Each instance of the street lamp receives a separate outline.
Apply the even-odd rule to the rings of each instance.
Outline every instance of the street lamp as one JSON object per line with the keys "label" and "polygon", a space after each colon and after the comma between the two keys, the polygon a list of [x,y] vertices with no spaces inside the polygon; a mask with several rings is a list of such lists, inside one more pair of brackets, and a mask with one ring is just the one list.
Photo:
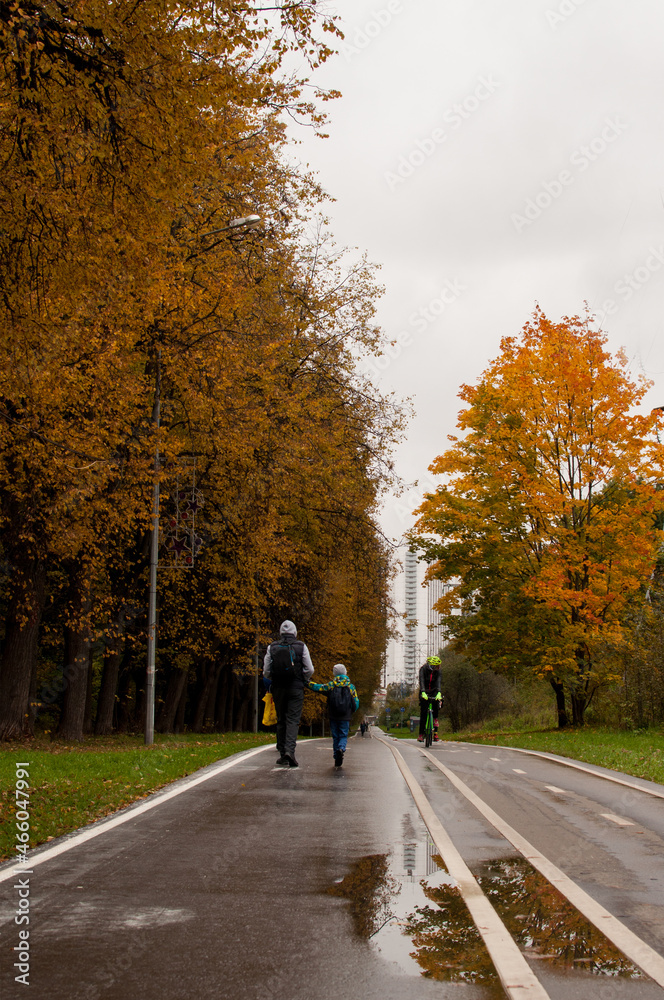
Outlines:
{"label": "street lamp", "polygon": [[255,228],[261,221],[261,216],[254,214],[234,219],[226,226],[219,229],[213,230],[203,234],[203,238],[214,235],[239,229],[245,230],[251,228]]}
{"label": "street lamp", "polygon": [[233,240],[235,233],[242,235],[248,231],[255,229],[262,220],[260,215],[251,214],[247,216],[234,219],[226,226],[191,237],[183,242],[188,243],[205,240],[209,237],[220,235],[220,239],[191,251],[187,257],[188,261],[203,254],[208,253],[217,246],[225,239]]}
{"label": "street lamp", "polygon": [[[161,370],[161,348],[157,348],[155,395],[152,416],[152,421],[155,426],[156,436],[155,451],[149,581],[146,690],[145,746],[154,743],[155,688],[156,637],[157,625],[156,621],[157,577],[159,545],[159,510],[160,506],[159,475],[160,454],[159,449]],[[260,223],[261,217],[256,214],[234,219],[225,227],[203,234],[196,238],[204,240],[207,236],[248,230]],[[211,246],[206,248],[205,252],[211,250]]]}

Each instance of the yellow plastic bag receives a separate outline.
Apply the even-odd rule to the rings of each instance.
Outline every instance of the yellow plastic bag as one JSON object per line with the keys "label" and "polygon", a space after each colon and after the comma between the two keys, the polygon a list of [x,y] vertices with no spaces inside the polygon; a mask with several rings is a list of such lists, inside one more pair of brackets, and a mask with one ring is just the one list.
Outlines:
{"label": "yellow plastic bag", "polygon": [[268,691],[262,700],[265,702],[265,708],[262,723],[266,726],[271,726],[277,724],[277,714],[275,709],[273,696]]}

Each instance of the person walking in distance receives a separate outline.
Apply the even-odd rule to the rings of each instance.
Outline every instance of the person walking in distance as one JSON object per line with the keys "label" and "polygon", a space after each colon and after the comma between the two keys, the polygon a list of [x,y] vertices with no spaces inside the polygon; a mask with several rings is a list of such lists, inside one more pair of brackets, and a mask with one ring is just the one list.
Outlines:
{"label": "person walking in distance", "polygon": [[434,741],[439,741],[438,728],[438,714],[442,702],[440,669],[441,661],[438,656],[429,656],[419,672],[419,693],[420,717],[418,741],[423,743],[429,702],[432,704],[434,724]]}
{"label": "person walking in distance", "polygon": [[333,752],[335,768],[340,768],[343,763],[344,754],[346,750],[351,718],[354,713],[359,707],[359,699],[355,688],[348,677],[345,665],[336,663],[333,668],[333,677],[330,682],[323,684],[309,682],[308,686],[312,690],[327,696],[327,703],[330,728],[333,740]]}
{"label": "person walking in distance", "polygon": [[305,684],[314,673],[314,669],[308,648],[303,642],[297,639],[297,629],[292,621],[286,620],[281,624],[279,639],[269,645],[264,659],[263,676],[267,688],[271,690],[277,715],[277,749],[280,754],[278,765],[286,767],[299,767],[295,756],[296,742],[303,705]]}

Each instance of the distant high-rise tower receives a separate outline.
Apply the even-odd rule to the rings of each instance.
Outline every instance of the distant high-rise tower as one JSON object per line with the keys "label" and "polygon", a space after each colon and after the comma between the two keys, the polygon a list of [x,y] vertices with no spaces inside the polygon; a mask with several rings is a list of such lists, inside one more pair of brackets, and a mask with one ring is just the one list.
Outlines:
{"label": "distant high-rise tower", "polygon": [[417,677],[417,555],[415,549],[408,549],[405,554],[404,566],[405,576],[405,619],[404,660],[404,678],[407,684],[414,684]]}
{"label": "distant high-rise tower", "polygon": [[446,638],[444,626],[442,625],[440,613],[435,609],[435,605],[449,589],[449,585],[438,579],[433,579],[428,582],[427,589],[427,656],[437,655],[440,649],[446,645]]}

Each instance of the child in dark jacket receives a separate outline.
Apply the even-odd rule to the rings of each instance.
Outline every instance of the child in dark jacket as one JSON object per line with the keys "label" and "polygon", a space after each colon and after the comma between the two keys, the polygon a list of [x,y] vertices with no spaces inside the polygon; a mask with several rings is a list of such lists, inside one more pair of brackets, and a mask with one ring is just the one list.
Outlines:
{"label": "child in dark jacket", "polygon": [[359,700],[356,690],[347,675],[346,667],[342,664],[335,664],[333,668],[333,680],[324,684],[309,682],[309,688],[313,691],[326,695],[328,702],[328,712],[333,743],[333,751],[335,768],[340,768],[343,763],[343,759],[347,744],[351,717],[359,707]]}

